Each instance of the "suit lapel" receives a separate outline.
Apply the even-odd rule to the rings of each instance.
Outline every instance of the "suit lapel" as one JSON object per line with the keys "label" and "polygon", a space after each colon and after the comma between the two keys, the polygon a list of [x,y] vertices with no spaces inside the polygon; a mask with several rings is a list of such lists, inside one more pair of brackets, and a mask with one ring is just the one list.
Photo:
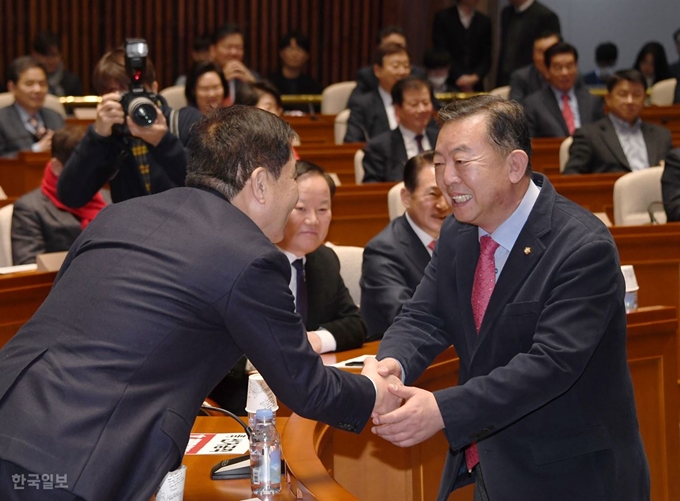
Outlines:
{"label": "suit lapel", "polygon": [[565,137],[570,135],[568,128],[564,119],[563,115],[556,97],[550,87],[545,87],[543,90],[545,97],[546,104],[550,111],[551,115],[555,118],[558,125],[562,132]]}
{"label": "suit lapel", "polygon": [[421,241],[410,226],[405,216],[401,216],[397,228],[398,235],[400,244],[404,247],[403,252],[404,254],[413,264],[417,269],[422,270],[425,268],[431,259],[429,253],[425,248]]}
{"label": "suit lapel", "polygon": [[612,153],[618,163],[626,167],[626,169],[630,170],[629,164],[612,123],[610,119],[607,116],[607,120],[603,121],[601,125],[602,139],[604,143]]}
{"label": "suit lapel", "polygon": [[641,130],[646,147],[650,166],[654,166],[659,163],[658,152],[662,148],[658,141],[659,137],[655,129],[642,121]]}
{"label": "suit lapel", "polygon": [[[471,293],[473,285],[476,266],[479,256],[480,249],[479,244],[477,226],[465,225],[459,231],[458,252],[457,252],[455,280],[458,291],[458,297],[461,298],[461,310],[460,314],[463,322],[462,326],[466,341],[466,345],[468,353],[473,354],[478,340],[472,309],[471,298]],[[471,360],[472,356],[468,358]]]}
{"label": "suit lapel", "polygon": [[20,117],[18,112],[14,106],[9,106],[8,113],[9,125],[8,130],[14,132],[12,136],[18,145],[19,149],[23,149],[31,145],[35,142],[35,138],[25,127]]}

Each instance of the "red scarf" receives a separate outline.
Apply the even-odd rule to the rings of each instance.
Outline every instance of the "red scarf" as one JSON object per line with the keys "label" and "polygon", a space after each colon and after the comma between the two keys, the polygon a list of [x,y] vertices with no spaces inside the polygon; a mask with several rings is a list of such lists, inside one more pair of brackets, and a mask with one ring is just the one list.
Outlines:
{"label": "red scarf", "polygon": [[41,191],[57,208],[74,214],[79,220],[83,230],[93,220],[100,210],[106,206],[106,203],[102,197],[98,192],[87,204],[82,207],[77,209],[73,209],[64,205],[58,198],[57,193],[57,182],[58,178],[53,172],[51,168],[51,161],[47,163],[42,180]]}

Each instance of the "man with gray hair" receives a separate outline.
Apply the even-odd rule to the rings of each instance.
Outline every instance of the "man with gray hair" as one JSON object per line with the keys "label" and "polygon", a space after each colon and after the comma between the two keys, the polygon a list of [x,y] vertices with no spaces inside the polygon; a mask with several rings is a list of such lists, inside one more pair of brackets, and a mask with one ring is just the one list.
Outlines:
{"label": "man with gray hair", "polygon": [[545,176],[530,172],[531,144],[528,127],[519,104],[492,96],[479,96],[450,104],[438,114],[443,123],[435,151],[436,181],[453,208],[453,215],[443,223],[434,254],[414,295],[385,334],[378,353],[379,374],[400,376],[405,384],[412,384],[440,352],[453,345],[460,359],[458,385],[435,392],[401,385],[392,393],[405,399],[403,406],[387,414],[375,414],[373,432],[404,448],[419,443],[442,429],[450,445],[438,499],[444,501],[454,489],[475,482],[475,500],[511,501],[646,500],[650,495],[649,470],[638,427],[632,384],[626,357],[625,288],[614,241],[606,227],[588,211],[559,195]]}
{"label": "man with gray hair", "polygon": [[388,394],[383,377],[366,378],[325,367],[312,349],[289,290],[290,264],[273,243],[281,239],[286,221],[298,197],[291,143],[296,136],[288,124],[270,113],[251,107],[234,106],[217,111],[199,122],[189,148],[187,186],[127,201],[104,209],[73,244],[51,292],[37,313],[0,351],[0,499],[44,499],[42,490],[15,490],[14,479],[32,475],[58,475],[66,487],[55,490],[50,499],[91,500],[149,499],[167,472],[179,467],[194,419],[205,396],[244,353],[256,365],[278,398],[295,412],[353,432],[361,430],[373,411],[396,407],[399,399]]}

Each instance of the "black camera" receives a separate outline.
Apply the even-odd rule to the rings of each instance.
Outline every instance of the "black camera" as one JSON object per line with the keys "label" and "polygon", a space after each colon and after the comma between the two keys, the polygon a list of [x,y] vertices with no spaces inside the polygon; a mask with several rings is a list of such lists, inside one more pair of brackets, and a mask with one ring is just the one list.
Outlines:
{"label": "black camera", "polygon": [[144,39],[126,39],[124,44],[126,69],[131,80],[130,90],[122,95],[120,102],[126,115],[130,116],[133,122],[142,127],[151,127],[156,121],[158,117],[156,106],[157,98],[155,94],[147,92],[144,87],[144,77],[146,70],[146,60],[148,53],[148,45]]}

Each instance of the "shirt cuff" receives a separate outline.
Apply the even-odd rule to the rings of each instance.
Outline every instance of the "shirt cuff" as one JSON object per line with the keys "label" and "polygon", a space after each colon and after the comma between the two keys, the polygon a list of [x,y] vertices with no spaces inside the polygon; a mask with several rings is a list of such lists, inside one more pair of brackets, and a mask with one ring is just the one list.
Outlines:
{"label": "shirt cuff", "polygon": [[321,343],[321,353],[326,353],[335,351],[337,347],[337,343],[333,334],[329,331],[325,329],[321,328],[313,332],[319,336]]}
{"label": "shirt cuff", "polygon": [[38,142],[36,142],[31,145],[31,151],[36,152],[40,152],[42,151],[40,146]]}

